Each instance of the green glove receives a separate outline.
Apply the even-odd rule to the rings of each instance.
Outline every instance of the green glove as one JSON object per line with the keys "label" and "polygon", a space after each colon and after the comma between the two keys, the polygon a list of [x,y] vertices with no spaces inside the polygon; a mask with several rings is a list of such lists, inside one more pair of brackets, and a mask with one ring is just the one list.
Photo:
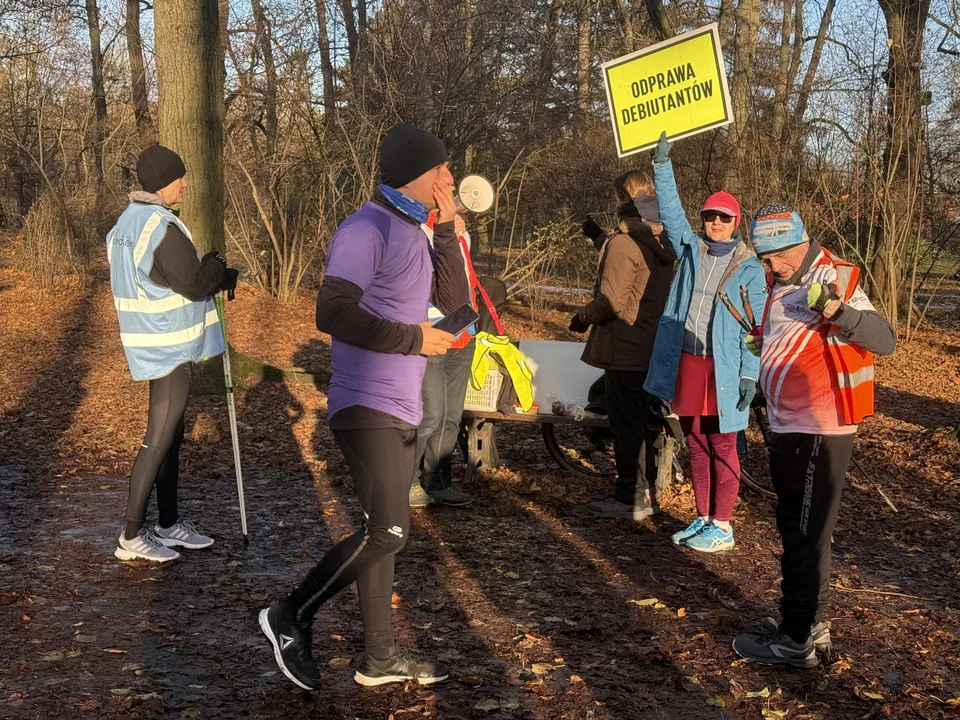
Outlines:
{"label": "green glove", "polygon": [[762,342],[762,338],[757,327],[757,332],[747,334],[744,340],[744,342],[747,348],[754,356],[759,357],[761,356]]}
{"label": "green glove", "polygon": [[809,308],[823,314],[825,308],[828,303],[834,300],[840,301],[837,284],[830,283],[826,286],[816,282],[810,285],[807,295],[807,303]]}
{"label": "green glove", "polygon": [[741,378],[739,386],[739,400],[736,407],[738,411],[742,411],[748,409],[756,393],[757,384],[754,380],[747,378]]}
{"label": "green glove", "polygon": [[670,142],[668,141],[666,132],[664,130],[661,134],[657,145],[655,151],[653,160],[655,165],[663,165],[669,158],[669,154],[671,146]]}

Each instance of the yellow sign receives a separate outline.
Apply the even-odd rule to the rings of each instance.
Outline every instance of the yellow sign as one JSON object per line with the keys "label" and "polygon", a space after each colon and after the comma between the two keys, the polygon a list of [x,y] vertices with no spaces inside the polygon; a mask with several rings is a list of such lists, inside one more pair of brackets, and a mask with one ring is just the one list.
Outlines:
{"label": "yellow sign", "polygon": [[672,141],[732,123],[731,105],[717,27],[715,23],[602,64],[611,119],[617,143],[618,155],[622,157],[653,147],[664,130]]}

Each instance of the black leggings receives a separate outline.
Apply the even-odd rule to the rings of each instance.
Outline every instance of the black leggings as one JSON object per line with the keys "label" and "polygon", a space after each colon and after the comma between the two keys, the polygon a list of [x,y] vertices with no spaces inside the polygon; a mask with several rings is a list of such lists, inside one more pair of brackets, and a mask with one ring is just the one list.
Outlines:
{"label": "black leggings", "polygon": [[341,430],[331,417],[336,442],[345,456],[364,515],[361,528],[331,548],[295,590],[280,604],[281,610],[292,621],[309,622],[322,604],[356,581],[363,626],[366,652],[379,660],[389,659],[395,651],[391,614],[391,604],[396,553],[405,545],[409,528],[409,490],[416,449],[416,429],[382,413],[362,407],[341,410],[335,417],[342,424],[348,419],[381,427],[355,427]]}
{"label": "black leggings", "polygon": [[150,381],[148,420],[145,436],[131,473],[129,494],[125,518],[126,522],[125,535],[127,539],[133,539],[145,522],[147,504],[155,484],[157,489],[157,501],[160,527],[168,528],[178,521],[177,490],[179,471],[179,450],[184,434],[184,413],[188,396],[190,375],[188,364],[182,364],[165,377]]}

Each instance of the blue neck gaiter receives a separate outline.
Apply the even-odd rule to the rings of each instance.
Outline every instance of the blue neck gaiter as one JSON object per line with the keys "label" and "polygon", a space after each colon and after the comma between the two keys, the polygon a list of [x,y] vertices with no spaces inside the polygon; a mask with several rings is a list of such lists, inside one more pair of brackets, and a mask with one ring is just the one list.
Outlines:
{"label": "blue neck gaiter", "polygon": [[429,216],[429,210],[424,204],[405,195],[397,189],[381,184],[378,188],[381,193],[388,202],[397,210],[406,216],[422,224],[426,222]]}
{"label": "blue neck gaiter", "polygon": [[702,238],[707,246],[708,255],[713,256],[724,256],[732,252],[741,241],[742,239],[738,232],[734,232],[730,239],[726,241],[713,241],[705,237]]}

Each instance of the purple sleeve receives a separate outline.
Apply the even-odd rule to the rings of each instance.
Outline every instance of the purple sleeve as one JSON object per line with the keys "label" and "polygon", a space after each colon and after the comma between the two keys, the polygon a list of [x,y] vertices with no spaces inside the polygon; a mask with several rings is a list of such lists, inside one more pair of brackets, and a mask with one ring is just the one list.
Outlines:
{"label": "purple sleeve", "polygon": [[338,229],[332,238],[327,258],[326,275],[340,278],[353,284],[365,291],[372,283],[381,260],[383,251],[383,238],[367,224],[359,227],[345,224]]}

